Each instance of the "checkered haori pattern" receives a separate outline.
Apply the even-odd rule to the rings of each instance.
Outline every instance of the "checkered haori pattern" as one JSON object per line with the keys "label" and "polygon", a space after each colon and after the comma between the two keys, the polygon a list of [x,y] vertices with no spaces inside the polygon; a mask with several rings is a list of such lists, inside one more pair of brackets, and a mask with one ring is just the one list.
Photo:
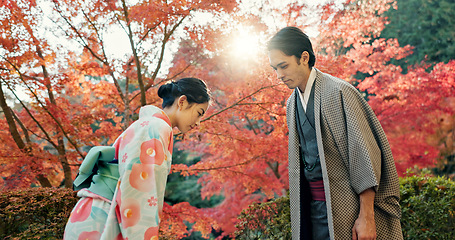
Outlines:
{"label": "checkered haori pattern", "polygon": [[[327,208],[330,239],[352,239],[352,228],[359,213],[359,194],[365,190],[373,187],[376,192],[374,204],[377,238],[387,240],[403,239],[400,222],[401,214],[399,203],[399,183],[395,165],[388,141],[380,124],[371,108],[356,89],[346,81],[334,77],[315,69],[317,73],[315,83],[314,108],[315,124],[318,148],[323,176]],[[289,132],[289,173],[292,240],[300,239],[300,182],[301,166],[299,139],[296,124],[296,88],[287,101],[287,121]]]}

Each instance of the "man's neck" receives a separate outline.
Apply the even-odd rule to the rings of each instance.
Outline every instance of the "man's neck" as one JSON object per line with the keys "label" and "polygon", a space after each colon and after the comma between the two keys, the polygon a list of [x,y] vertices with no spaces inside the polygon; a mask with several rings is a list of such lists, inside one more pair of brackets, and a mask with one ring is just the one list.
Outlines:
{"label": "man's neck", "polygon": [[306,75],[305,73],[306,77],[305,82],[304,80],[300,86],[298,86],[298,88],[301,94],[302,92],[302,95],[305,91],[306,86],[309,80],[310,75],[312,70],[311,66],[306,73]]}

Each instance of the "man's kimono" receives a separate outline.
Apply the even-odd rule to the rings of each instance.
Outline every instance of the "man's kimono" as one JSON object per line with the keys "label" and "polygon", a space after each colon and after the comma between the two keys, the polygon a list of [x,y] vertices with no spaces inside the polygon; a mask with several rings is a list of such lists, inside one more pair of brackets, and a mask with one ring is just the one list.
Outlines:
{"label": "man's kimono", "polygon": [[[120,239],[158,239],[159,224],[164,200],[164,195],[167,178],[171,168],[171,160],[173,144],[173,134],[170,120],[162,110],[153,106],[147,106],[140,108],[139,119],[124,131],[115,142],[112,150],[108,147],[96,152],[99,159],[97,163],[85,162],[91,158],[86,158],[80,168],[90,165],[86,170],[89,174],[94,164],[99,167],[97,173],[91,181],[90,187],[80,190],[77,195],[81,198],[73,209],[66,226],[64,236],[64,240],[77,239],[101,239],[105,240]],[[80,172],[74,183],[78,185],[85,179],[84,172]],[[108,166],[108,155],[112,158]],[[78,182],[80,177],[84,178]]]}
{"label": "man's kimono", "polygon": [[[314,99],[314,109],[316,136],[323,177],[330,239],[351,239],[353,225],[359,214],[359,194],[368,188],[373,188],[376,193],[374,205],[377,239],[394,240],[403,238],[400,224],[401,210],[399,204],[399,183],[395,165],[388,141],[378,120],[370,107],[357,90],[347,82],[314,69],[316,73]],[[306,221],[300,217],[307,215],[306,208],[301,208],[301,204],[311,197],[302,192],[302,200],[300,191],[309,192],[301,187],[302,161],[300,157],[299,137],[296,125],[296,98],[298,89],[295,89],[287,102],[287,121],[289,132],[289,173],[291,216],[292,235],[294,239],[301,239],[301,222]]]}

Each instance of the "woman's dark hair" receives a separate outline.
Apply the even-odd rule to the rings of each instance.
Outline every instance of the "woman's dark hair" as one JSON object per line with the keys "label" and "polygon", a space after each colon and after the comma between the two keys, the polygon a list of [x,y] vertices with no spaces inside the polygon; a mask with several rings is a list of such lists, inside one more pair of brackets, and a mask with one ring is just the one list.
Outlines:
{"label": "woman's dark hair", "polygon": [[176,98],[185,95],[189,104],[196,103],[204,103],[210,101],[210,94],[206,84],[204,81],[197,78],[183,78],[176,81],[172,81],[161,86],[158,90],[158,96],[163,99],[162,108],[172,106]]}
{"label": "woman's dark hair", "polygon": [[313,67],[315,63],[315,57],[312,46],[308,36],[304,33],[297,27],[285,27],[275,34],[268,43],[267,47],[269,51],[274,49],[282,51],[285,54],[289,56],[296,56],[299,60],[301,57],[303,52],[306,51],[308,52],[310,57],[308,63],[309,67]]}

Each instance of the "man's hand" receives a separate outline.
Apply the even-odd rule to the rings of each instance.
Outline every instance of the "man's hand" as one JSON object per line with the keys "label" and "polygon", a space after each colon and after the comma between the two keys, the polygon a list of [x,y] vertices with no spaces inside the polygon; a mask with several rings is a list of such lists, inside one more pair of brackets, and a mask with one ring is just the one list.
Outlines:
{"label": "man's hand", "polygon": [[354,226],[352,230],[352,239],[355,240],[375,240],[376,238],[376,227],[374,219],[374,215],[373,217],[365,217],[359,216],[359,217],[355,222]]}
{"label": "man's hand", "polygon": [[355,221],[354,226],[352,230],[352,240],[376,240],[376,227],[374,217],[374,201],[375,193],[373,189],[368,189],[360,194],[360,211],[358,219]]}

